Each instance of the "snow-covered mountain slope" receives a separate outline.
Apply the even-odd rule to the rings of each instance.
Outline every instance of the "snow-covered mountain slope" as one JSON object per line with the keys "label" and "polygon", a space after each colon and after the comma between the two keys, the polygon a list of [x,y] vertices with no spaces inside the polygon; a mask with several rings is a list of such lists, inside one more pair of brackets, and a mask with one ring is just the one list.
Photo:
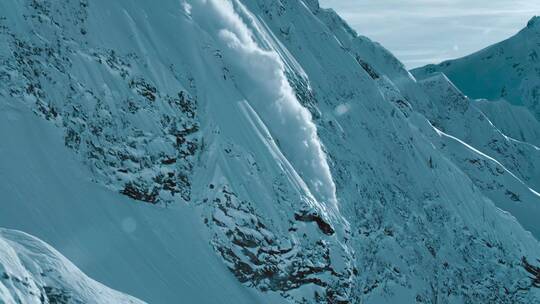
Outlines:
{"label": "snow-covered mountain slope", "polygon": [[0,164],[0,190],[2,194],[0,218],[3,227],[18,229],[32,234],[44,239],[91,277],[108,286],[133,295],[149,303],[176,303],[181,299],[187,303],[280,303],[279,299],[258,296],[241,285],[218,258],[208,241],[211,236],[206,230],[199,212],[193,208],[180,204],[166,208],[155,208],[103,188],[91,181],[91,173],[65,145],[62,131],[43,119],[36,119],[36,115],[20,104],[0,106],[0,136],[2,140]]}
{"label": "snow-covered mountain slope", "polygon": [[435,72],[443,72],[461,90],[472,99],[486,99],[493,100],[504,99],[514,105],[526,106],[540,121],[540,17],[533,17],[528,23],[526,27],[513,37],[468,56],[459,59],[446,61],[437,65],[430,65],[413,70],[412,73],[419,78],[423,78]]}
{"label": "snow-covered mountain slope", "polygon": [[526,107],[512,105],[504,100],[499,100],[495,101],[482,99],[480,100],[475,100],[474,105],[482,111],[490,120],[494,124],[505,134],[515,139],[532,144],[540,148],[540,123]]}
{"label": "snow-covered mountain slope", "polygon": [[[437,74],[430,78],[420,81],[420,85],[433,103],[435,107],[431,114],[426,115],[435,126],[440,130],[461,139],[486,154],[497,160],[505,167],[532,188],[540,190],[540,149],[533,145],[516,140],[502,133],[476,105],[478,103],[472,102],[455,87],[444,74]],[[534,124],[528,126],[534,128]]]}
{"label": "snow-covered mountain slope", "polygon": [[[144,0],[18,1],[1,1],[0,52],[1,102],[0,191],[5,194],[0,215],[0,226],[22,230],[50,243],[92,277],[113,288],[151,303],[392,303],[398,302],[455,303],[532,303],[540,296],[521,260],[535,261],[540,251],[535,221],[539,197],[523,180],[536,178],[535,167],[517,172],[502,161],[517,153],[513,148],[491,157],[434,123],[444,100],[416,81],[388,51],[366,38],[357,36],[333,11],[320,9],[316,0],[162,0],[159,6]],[[485,130],[489,136],[501,136],[493,125]],[[477,166],[461,166],[465,158],[481,163]],[[469,120],[453,114],[458,124]],[[507,189],[523,200],[517,203]],[[491,190],[491,182],[501,186]],[[528,157],[515,158],[526,163]]]}
{"label": "snow-covered mountain slope", "polygon": [[0,229],[0,302],[5,303],[37,303],[41,304],[48,303],[142,303],[141,301],[112,290],[87,277],[78,269],[58,252],[42,241],[22,232],[5,229]]}

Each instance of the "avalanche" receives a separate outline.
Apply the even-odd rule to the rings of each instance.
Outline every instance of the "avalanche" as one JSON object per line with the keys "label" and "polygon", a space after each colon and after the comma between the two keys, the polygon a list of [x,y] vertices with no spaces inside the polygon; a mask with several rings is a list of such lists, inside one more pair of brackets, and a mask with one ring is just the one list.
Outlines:
{"label": "avalanche", "polygon": [[[239,14],[258,31],[262,31],[256,22],[254,17],[238,0],[234,2],[210,0],[208,1],[194,1],[190,6],[192,19],[199,24],[203,25],[210,20],[217,24],[205,25],[208,31],[215,39],[224,43],[223,53],[229,61],[231,72],[234,76],[240,95],[247,100],[250,105],[268,128],[272,136],[291,163],[316,195],[318,200],[329,203],[331,208],[336,210],[335,186],[318,136],[316,127],[312,122],[310,113],[299,103],[285,76],[284,65],[276,52],[272,50],[264,50],[253,39],[253,35]],[[264,45],[269,45],[270,41],[263,41]],[[235,12],[235,6],[240,13]]]}

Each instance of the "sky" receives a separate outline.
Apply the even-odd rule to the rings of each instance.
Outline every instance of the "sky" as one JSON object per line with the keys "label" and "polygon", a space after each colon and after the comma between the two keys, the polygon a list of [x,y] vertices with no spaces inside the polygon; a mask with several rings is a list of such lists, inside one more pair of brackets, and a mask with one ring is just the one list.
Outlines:
{"label": "sky", "polygon": [[472,53],[490,45],[510,37],[526,26],[528,20],[536,15],[540,15],[540,0],[320,0],[321,6],[334,8],[358,33],[379,42],[388,49],[404,63],[409,69],[431,63],[437,63],[447,59],[457,58]]}

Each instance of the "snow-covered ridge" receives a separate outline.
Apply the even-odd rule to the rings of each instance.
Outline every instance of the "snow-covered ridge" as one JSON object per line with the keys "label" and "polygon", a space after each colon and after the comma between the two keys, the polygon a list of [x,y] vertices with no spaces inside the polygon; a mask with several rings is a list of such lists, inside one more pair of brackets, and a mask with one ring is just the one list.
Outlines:
{"label": "snow-covered ridge", "polygon": [[444,74],[440,73],[419,82],[431,99],[437,106],[437,110],[429,117],[432,123],[442,130],[458,137],[476,147],[480,150],[498,160],[521,180],[526,182],[532,189],[540,189],[540,168],[536,167],[540,160],[540,150],[535,146],[525,142],[521,142],[506,135],[494,125],[486,115],[476,107],[474,102],[470,100],[457,89]]}
{"label": "snow-covered ridge", "polygon": [[22,232],[0,228],[0,302],[5,303],[23,303],[27,304],[62,303],[130,303],[134,304],[144,302],[112,290],[89,278],[58,252],[42,241]]}

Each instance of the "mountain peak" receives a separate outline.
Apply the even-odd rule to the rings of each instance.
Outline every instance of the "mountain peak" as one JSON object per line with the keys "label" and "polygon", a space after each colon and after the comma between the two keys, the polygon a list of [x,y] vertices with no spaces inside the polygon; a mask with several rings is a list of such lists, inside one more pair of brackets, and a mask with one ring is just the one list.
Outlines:
{"label": "mountain peak", "polygon": [[527,28],[532,29],[540,29],[540,16],[534,16],[529,20],[527,24]]}

